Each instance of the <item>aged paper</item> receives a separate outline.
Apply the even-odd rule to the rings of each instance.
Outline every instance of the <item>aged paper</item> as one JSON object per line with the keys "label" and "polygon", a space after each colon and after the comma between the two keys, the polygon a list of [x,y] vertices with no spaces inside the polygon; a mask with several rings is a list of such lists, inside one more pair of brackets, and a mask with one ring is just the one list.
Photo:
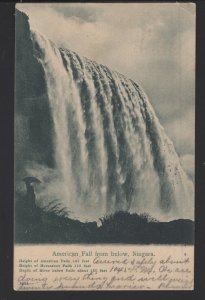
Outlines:
{"label": "aged paper", "polygon": [[172,246],[168,247],[160,246],[152,246],[127,245],[126,247],[121,245],[116,246],[112,245],[71,245],[69,246],[61,245],[49,246],[16,246],[15,251],[14,282],[14,289],[19,291],[30,290],[192,290],[194,286],[194,268],[193,264],[194,260],[193,246]]}
{"label": "aged paper", "polygon": [[14,256],[14,289],[24,291],[35,290],[194,290],[194,169],[195,51],[195,5],[191,3],[100,3],[34,4],[16,4],[15,109],[15,227]]}

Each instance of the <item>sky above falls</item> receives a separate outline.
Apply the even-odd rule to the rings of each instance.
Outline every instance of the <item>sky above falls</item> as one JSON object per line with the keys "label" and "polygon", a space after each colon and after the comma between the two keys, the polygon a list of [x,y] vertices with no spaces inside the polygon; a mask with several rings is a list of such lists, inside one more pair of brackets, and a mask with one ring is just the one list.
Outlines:
{"label": "sky above falls", "polygon": [[131,4],[103,3],[88,3],[82,4],[78,3],[54,4],[21,4],[16,5],[17,9],[25,12],[29,17],[31,26],[44,34],[59,46],[67,48],[107,66],[123,74],[141,84],[148,96],[159,118],[167,133],[174,143],[177,152],[180,156],[183,167],[192,179],[194,175],[194,129],[195,85],[195,5],[191,3],[135,3]]}

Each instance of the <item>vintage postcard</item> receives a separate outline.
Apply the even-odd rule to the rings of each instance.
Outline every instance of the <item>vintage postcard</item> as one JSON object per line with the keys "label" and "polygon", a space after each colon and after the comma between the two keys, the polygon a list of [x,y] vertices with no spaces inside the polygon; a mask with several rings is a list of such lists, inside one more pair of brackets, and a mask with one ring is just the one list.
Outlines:
{"label": "vintage postcard", "polygon": [[195,198],[194,193],[195,119],[195,5],[191,3],[83,3],[24,4],[20,3],[16,5],[15,20],[15,194],[14,289],[18,291],[124,290],[194,290],[194,216]]}

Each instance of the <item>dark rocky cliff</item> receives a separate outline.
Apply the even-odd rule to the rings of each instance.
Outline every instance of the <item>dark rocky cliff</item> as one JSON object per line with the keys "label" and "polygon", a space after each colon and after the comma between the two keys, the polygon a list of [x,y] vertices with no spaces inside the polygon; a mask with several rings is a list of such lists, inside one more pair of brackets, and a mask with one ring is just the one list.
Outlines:
{"label": "dark rocky cliff", "polygon": [[16,131],[15,138],[15,153],[19,159],[16,162],[16,170],[17,172],[22,169],[22,165],[26,161],[30,161],[34,160],[38,163],[43,163],[49,166],[53,167],[53,147],[51,135],[53,126],[50,113],[43,70],[41,64],[36,58],[30,33],[30,28],[28,16],[25,14],[16,10],[16,43],[15,88],[15,127]]}

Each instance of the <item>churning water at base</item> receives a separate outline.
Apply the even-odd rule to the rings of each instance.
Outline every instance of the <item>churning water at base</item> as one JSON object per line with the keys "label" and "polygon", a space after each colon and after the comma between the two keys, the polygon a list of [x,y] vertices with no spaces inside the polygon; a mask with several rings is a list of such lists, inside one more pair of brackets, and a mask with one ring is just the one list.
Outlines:
{"label": "churning water at base", "polygon": [[54,126],[55,161],[61,200],[76,218],[83,220],[96,220],[100,217],[121,210],[140,213],[148,213],[161,220],[166,220],[178,218],[193,218],[193,185],[187,177],[181,166],[173,145],[160,124],[146,96],[139,85],[116,72],[112,72],[106,67],[84,58],[69,50],[58,48],[44,36],[33,31],[32,38],[36,56],[42,65],[44,70],[51,113]]}

